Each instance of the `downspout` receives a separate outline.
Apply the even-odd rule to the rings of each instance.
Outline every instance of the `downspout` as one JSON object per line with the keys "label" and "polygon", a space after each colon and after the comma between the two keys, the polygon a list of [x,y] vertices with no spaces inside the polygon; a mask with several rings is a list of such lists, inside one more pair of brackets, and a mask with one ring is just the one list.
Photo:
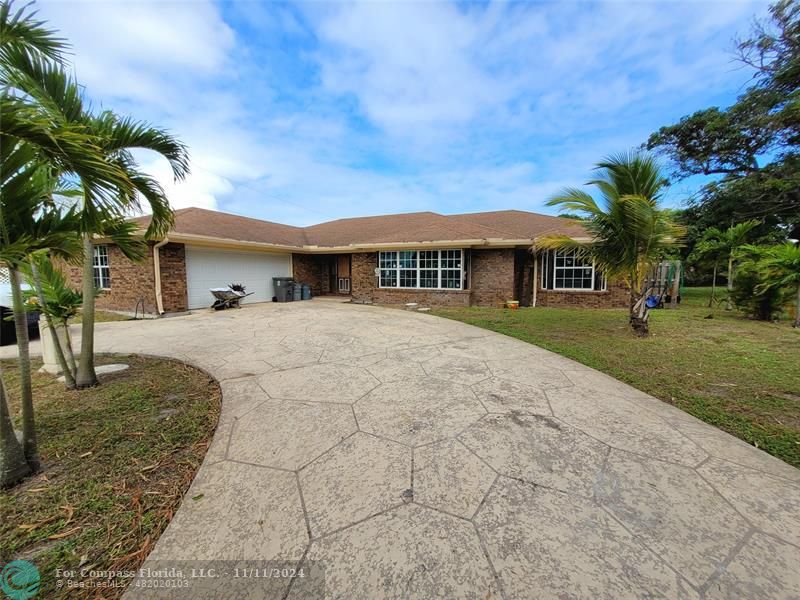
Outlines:
{"label": "downspout", "polygon": [[533,256],[533,280],[532,284],[533,290],[532,303],[532,307],[535,308],[537,304],[537,289],[539,284],[538,271],[538,256],[535,247],[534,245],[531,249]]}
{"label": "downspout", "polygon": [[155,293],[157,310],[159,315],[164,315],[161,281],[160,256],[159,249],[169,242],[169,238],[165,237],[164,239],[153,246],[153,257],[154,273]]}

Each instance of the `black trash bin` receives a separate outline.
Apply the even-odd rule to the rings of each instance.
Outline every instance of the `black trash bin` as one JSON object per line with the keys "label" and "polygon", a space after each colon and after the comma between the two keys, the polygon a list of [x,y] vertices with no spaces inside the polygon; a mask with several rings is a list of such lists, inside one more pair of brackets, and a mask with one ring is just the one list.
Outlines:
{"label": "black trash bin", "polygon": [[287,302],[293,300],[293,280],[289,277],[273,277],[273,284],[275,296],[277,302]]}

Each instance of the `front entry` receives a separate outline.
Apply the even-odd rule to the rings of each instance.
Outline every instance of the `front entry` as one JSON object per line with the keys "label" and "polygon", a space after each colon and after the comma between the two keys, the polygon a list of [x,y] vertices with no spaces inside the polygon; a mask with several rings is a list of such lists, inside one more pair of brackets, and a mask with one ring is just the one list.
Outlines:
{"label": "front entry", "polygon": [[336,293],[349,295],[351,291],[351,255],[347,254],[344,254],[335,256],[335,284],[331,287]]}
{"label": "front entry", "polygon": [[326,255],[321,258],[327,262],[328,280],[328,288],[330,294],[350,295],[351,289],[351,254],[338,254],[336,255]]}

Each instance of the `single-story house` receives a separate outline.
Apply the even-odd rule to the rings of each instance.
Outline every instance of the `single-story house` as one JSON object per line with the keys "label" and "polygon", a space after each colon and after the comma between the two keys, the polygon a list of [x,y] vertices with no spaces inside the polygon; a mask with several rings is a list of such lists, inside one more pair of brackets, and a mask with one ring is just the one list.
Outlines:
{"label": "single-story house", "polygon": [[[114,244],[99,239],[95,248],[94,273],[96,285],[103,290],[96,303],[99,308],[126,312],[173,313],[208,307],[213,299],[208,289],[241,282],[252,294],[245,302],[269,302],[274,296],[272,277],[288,276],[311,285],[314,295],[334,294],[348,296],[356,303],[397,304],[412,302],[432,306],[494,306],[513,299],[525,306],[625,307],[628,301],[625,290],[607,279],[591,264],[566,253],[533,250],[538,237],[557,233],[585,239],[586,232],[578,221],[515,210],[449,215],[427,212],[341,219],[303,228],[197,208],[175,210],[175,225],[165,238],[150,243],[147,258],[137,264],[126,259]],[[70,267],[72,283],[80,285],[81,269]],[[145,228],[148,216],[135,219]]]}

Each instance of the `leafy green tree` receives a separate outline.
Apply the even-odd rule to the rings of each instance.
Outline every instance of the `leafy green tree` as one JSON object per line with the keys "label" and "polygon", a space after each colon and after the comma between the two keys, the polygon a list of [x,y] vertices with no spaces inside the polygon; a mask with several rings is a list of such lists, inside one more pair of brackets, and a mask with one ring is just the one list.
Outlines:
{"label": "leafy green tree", "polygon": [[647,336],[649,313],[646,301],[652,290],[646,287],[646,280],[653,266],[678,245],[685,231],[673,221],[673,212],[659,206],[666,181],[652,157],[642,153],[615,154],[596,165],[598,176],[587,183],[597,189],[599,201],[586,191],[569,187],[548,202],[550,206],[559,206],[564,210],[577,212],[585,217],[584,225],[591,237],[591,241],[583,243],[564,236],[548,236],[536,242],[540,248],[576,251],[581,256],[593,259],[599,268],[610,277],[622,279],[628,290],[630,299],[629,323],[639,336]]}
{"label": "leafy green tree", "polygon": [[786,287],[776,285],[772,276],[765,267],[765,263],[772,251],[772,247],[768,246],[746,245],[740,248],[737,258],[739,265],[736,274],[736,285],[731,295],[733,301],[739,309],[756,319],[766,321],[772,320],[778,317],[789,298]]}
{"label": "leafy green tree", "polygon": [[696,175],[716,176],[716,180],[706,185],[691,203],[692,221],[698,224],[699,230],[712,226],[721,228],[732,222],[754,219],[762,221],[758,237],[779,237],[800,222],[800,155],[797,151],[800,133],[800,7],[796,0],[781,0],[770,6],[770,20],[756,23],[750,37],[737,43],[737,59],[754,71],[753,82],[731,107],[724,109],[713,107],[698,111],[681,119],[678,123],[663,127],[649,137],[646,147],[669,156],[674,167],[672,175],[679,179]]}
{"label": "leafy green tree", "polygon": [[800,246],[789,242],[769,248],[763,256],[760,266],[765,276],[766,281],[761,284],[761,293],[772,290],[784,290],[794,295],[795,309],[795,317],[793,325],[796,328],[800,327]]}
{"label": "leafy green tree", "polygon": [[708,307],[712,307],[716,299],[717,278],[719,265],[725,256],[725,249],[721,241],[722,232],[717,227],[713,227],[706,230],[703,236],[695,246],[693,252],[688,256],[688,261],[693,264],[701,264],[707,262],[712,263],[712,289],[708,304]]}
{"label": "leafy green tree", "polygon": [[716,230],[711,231],[712,239],[717,240],[713,243],[719,251],[721,256],[727,258],[727,288],[729,297],[726,303],[726,309],[731,311],[732,307],[730,296],[734,288],[736,255],[738,251],[746,242],[752,230],[759,226],[759,222],[753,220],[733,225],[724,231]]}

